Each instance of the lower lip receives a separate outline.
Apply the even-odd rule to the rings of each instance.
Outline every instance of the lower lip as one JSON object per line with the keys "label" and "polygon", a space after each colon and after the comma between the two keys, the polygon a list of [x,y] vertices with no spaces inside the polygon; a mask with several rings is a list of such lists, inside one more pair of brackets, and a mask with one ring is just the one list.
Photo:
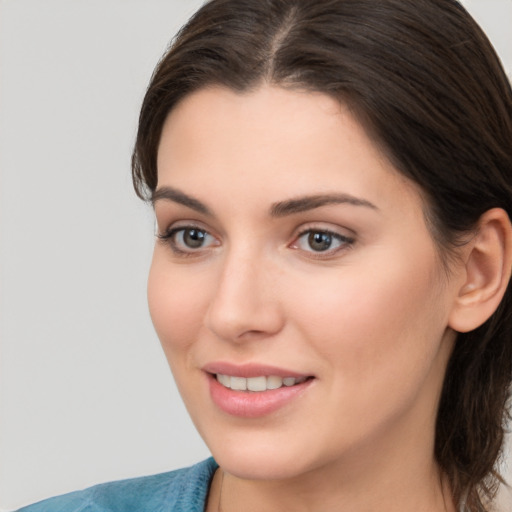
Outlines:
{"label": "lower lip", "polygon": [[209,387],[212,400],[222,411],[233,416],[248,418],[255,418],[268,415],[278,410],[287,405],[302,394],[309,386],[314,379],[309,379],[299,384],[292,386],[283,386],[277,389],[260,392],[237,391],[224,387],[219,383],[214,375],[209,374]]}

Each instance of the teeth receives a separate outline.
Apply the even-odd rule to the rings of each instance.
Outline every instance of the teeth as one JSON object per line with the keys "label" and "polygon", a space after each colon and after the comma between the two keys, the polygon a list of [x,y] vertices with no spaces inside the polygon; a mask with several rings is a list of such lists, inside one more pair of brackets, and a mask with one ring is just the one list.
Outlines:
{"label": "teeth", "polygon": [[231,376],[222,374],[217,374],[216,377],[218,382],[225,387],[238,391],[245,391],[260,392],[268,390],[277,389],[283,386],[291,386],[302,383],[306,380],[306,377],[297,378],[293,377],[267,376],[252,377],[248,378]]}
{"label": "teeth", "polygon": [[217,380],[224,386],[230,388],[231,386],[231,377],[227,375],[219,374],[217,374]]}
{"label": "teeth", "polygon": [[267,388],[266,377],[263,376],[259,377],[247,378],[247,389],[250,391],[254,391],[256,392],[261,391],[265,391]]}
{"label": "teeth", "polygon": [[267,376],[266,381],[267,389],[276,389],[280,388],[283,384],[283,380],[281,377],[277,376]]}
{"label": "teeth", "polygon": [[233,376],[229,379],[231,379],[230,385],[231,389],[240,391],[244,391],[247,390],[247,379],[242,377],[235,377]]}

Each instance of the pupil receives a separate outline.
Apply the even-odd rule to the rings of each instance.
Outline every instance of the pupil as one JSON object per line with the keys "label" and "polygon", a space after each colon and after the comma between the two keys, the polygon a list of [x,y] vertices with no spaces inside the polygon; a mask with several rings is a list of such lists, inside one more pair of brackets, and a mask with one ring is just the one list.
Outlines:
{"label": "pupil", "polygon": [[329,233],[314,232],[309,235],[308,240],[310,247],[315,251],[324,251],[329,249],[332,242],[332,237]]}
{"label": "pupil", "polygon": [[190,229],[185,231],[184,236],[184,241],[187,246],[191,248],[196,248],[201,247],[204,241],[205,236],[205,232],[195,229]]}

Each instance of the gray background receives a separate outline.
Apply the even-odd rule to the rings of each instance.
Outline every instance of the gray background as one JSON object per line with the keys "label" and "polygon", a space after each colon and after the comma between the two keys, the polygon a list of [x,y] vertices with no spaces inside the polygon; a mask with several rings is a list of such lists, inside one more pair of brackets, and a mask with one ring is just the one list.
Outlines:
{"label": "gray background", "polygon": [[[5,0],[0,1],[0,385],[0,510],[8,510],[45,497],[105,481],[172,469],[203,459],[209,453],[195,431],[181,403],[147,313],[145,287],[152,246],[153,223],[151,211],[132,192],[129,172],[131,148],[134,138],[138,111],[149,76],[171,37],[200,4],[200,0]],[[466,0],[465,4],[487,31],[510,73],[512,69],[512,0]]]}

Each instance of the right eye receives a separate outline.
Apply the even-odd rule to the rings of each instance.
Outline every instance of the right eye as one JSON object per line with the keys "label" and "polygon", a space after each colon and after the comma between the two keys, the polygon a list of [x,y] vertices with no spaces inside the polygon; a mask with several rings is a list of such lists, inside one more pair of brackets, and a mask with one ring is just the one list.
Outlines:
{"label": "right eye", "polygon": [[218,244],[217,240],[205,230],[194,226],[175,227],[164,234],[158,236],[159,239],[169,244],[172,250],[177,254],[191,254]]}

